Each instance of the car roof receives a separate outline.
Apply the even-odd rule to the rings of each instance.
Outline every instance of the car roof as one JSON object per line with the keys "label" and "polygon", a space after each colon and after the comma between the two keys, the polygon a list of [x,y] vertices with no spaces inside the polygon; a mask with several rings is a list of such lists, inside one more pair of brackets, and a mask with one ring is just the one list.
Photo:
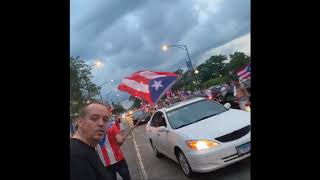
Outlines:
{"label": "car roof", "polygon": [[186,105],[202,100],[207,99],[207,98],[200,97],[197,97],[193,98],[181,101],[171,105],[167,107],[164,107],[158,110],[170,111]]}

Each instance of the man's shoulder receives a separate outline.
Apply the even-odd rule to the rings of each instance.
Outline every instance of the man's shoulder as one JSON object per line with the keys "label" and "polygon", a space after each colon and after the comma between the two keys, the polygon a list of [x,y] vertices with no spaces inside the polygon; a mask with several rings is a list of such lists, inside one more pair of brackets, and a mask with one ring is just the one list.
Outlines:
{"label": "man's shoulder", "polygon": [[90,149],[87,145],[81,142],[80,140],[72,138],[70,141],[70,157],[84,157],[89,154],[91,150]]}

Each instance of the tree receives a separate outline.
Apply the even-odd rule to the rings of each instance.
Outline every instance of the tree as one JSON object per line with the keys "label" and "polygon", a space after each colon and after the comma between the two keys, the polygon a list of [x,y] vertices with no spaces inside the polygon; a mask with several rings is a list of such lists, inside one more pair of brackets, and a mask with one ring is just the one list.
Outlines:
{"label": "tree", "polygon": [[96,86],[91,80],[92,76],[91,72],[91,68],[90,66],[86,64],[78,57],[70,57],[70,109],[71,115],[73,115],[78,112],[80,108],[84,106],[88,100],[92,101],[96,101],[94,97],[98,95],[100,88],[101,87]]}
{"label": "tree", "polygon": [[117,113],[122,113],[126,111],[126,110],[123,106],[119,104],[115,104],[114,108],[112,112],[116,114]]}
{"label": "tree", "polygon": [[[203,63],[198,66],[197,69],[199,72],[198,77],[201,87],[207,88],[211,86],[220,84],[234,80],[238,78],[236,72],[242,67],[247,64],[250,64],[250,57],[246,55],[242,52],[236,52],[229,55],[230,61],[229,63],[226,63],[227,57],[226,55],[216,55],[212,56]],[[194,91],[196,89],[196,85],[193,83],[194,79],[192,72],[189,70],[181,74],[181,78],[172,86],[172,90],[174,91],[183,89],[188,90]],[[176,73],[179,71],[177,69]]]}
{"label": "tree", "polygon": [[134,103],[131,108],[140,108],[141,104],[142,101],[140,99],[136,98],[135,97]]}
{"label": "tree", "polygon": [[180,75],[183,74],[183,70],[181,69],[179,69],[177,70],[173,73],[178,74]]}
{"label": "tree", "polygon": [[190,70],[186,71],[185,73],[181,74],[179,78],[176,82],[172,87],[171,89],[174,91],[179,90],[183,88],[188,84],[192,84],[194,80],[194,77],[192,75]]}
{"label": "tree", "polygon": [[231,78],[232,79],[238,78],[236,76],[236,74],[239,69],[247,64],[250,64],[251,60],[251,58],[243,53],[244,52],[235,52],[234,54],[230,54],[229,56],[231,60],[227,66],[227,71],[232,73]]}
{"label": "tree", "polygon": [[237,73],[241,67],[242,68],[244,65],[249,64],[250,64],[250,60],[251,58],[243,53],[244,52],[234,52],[236,53],[232,54],[229,55],[230,61],[229,63],[225,64],[226,76],[226,81],[230,82],[231,81],[235,80],[238,78]]}
{"label": "tree", "polygon": [[225,76],[221,76],[223,77],[219,77],[212,79],[211,79],[203,83],[203,86],[206,88],[208,88],[212,86],[222,84],[226,82],[227,81],[227,77]]}
{"label": "tree", "polygon": [[215,55],[213,56],[212,56],[207,60],[205,62],[198,66],[199,73],[198,75],[199,79],[201,82],[205,82],[213,78],[215,78],[226,75],[227,74],[227,70],[226,65],[223,61],[227,60],[227,56],[223,55]]}

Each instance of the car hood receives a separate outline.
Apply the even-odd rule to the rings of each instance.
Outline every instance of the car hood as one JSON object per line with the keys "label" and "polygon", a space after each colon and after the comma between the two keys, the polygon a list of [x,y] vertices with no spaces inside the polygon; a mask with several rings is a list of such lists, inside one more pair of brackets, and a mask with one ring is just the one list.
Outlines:
{"label": "car hood", "polygon": [[223,113],[210,117],[206,119],[189,125],[175,130],[177,132],[181,134],[191,140],[192,139],[196,140],[197,139],[214,139],[216,138],[232,132],[240,129],[246,126],[251,124],[250,121],[250,112],[246,112],[241,110],[231,109],[229,109],[229,110]]}

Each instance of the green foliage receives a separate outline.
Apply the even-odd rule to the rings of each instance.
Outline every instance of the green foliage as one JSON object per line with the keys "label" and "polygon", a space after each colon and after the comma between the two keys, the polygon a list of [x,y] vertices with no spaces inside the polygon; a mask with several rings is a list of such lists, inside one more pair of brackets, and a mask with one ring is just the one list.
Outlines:
{"label": "green foliage", "polygon": [[212,86],[222,84],[226,82],[227,81],[227,77],[225,76],[221,76],[223,77],[219,77],[212,79],[211,79],[203,83],[203,86],[206,88],[208,88]]}
{"label": "green foliage", "polygon": [[142,101],[140,99],[136,98],[134,99],[134,103],[131,108],[140,108],[141,104]]}
{"label": "green foliage", "polygon": [[70,112],[72,117],[74,114],[79,112],[80,108],[84,106],[88,100],[91,102],[96,101],[95,96],[99,94],[100,87],[96,86],[91,80],[92,76],[91,71],[91,67],[88,65],[83,62],[85,61],[80,60],[79,57],[70,57]]}
{"label": "green foliage", "polygon": [[[247,64],[250,64],[251,58],[242,52],[236,52],[229,55],[229,62],[226,62],[228,59],[226,55],[216,55],[212,56],[203,63],[198,66],[197,69],[200,72],[197,76],[199,81],[202,88],[206,88],[234,80],[238,78],[236,74],[240,68]],[[183,89],[188,90],[194,91],[196,89],[196,85],[193,83],[194,79],[194,74],[191,73],[191,71],[187,71],[182,73],[180,79],[172,86],[172,90],[174,91]]]}
{"label": "green foliage", "polygon": [[113,110],[113,112],[114,114],[121,113],[125,112],[126,110],[123,106],[119,104],[115,104],[114,106],[115,106]]}
{"label": "green foliage", "polygon": [[247,64],[250,64],[251,62],[251,58],[243,53],[244,52],[235,52],[234,54],[230,54],[229,56],[231,60],[230,61],[228,65],[228,71],[231,71],[233,75],[232,78],[232,79],[236,78],[236,74],[239,69]]}

